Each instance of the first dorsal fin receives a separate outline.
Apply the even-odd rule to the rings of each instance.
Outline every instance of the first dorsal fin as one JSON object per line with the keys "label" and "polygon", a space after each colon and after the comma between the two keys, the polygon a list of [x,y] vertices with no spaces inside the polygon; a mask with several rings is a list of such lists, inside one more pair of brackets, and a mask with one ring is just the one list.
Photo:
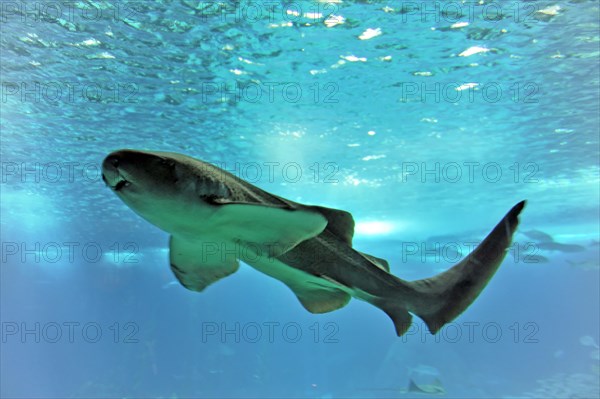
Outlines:
{"label": "first dorsal fin", "polygon": [[306,208],[319,213],[326,218],[328,223],[326,229],[342,240],[342,241],[351,247],[354,234],[355,222],[351,213],[343,210],[313,205],[305,205],[294,202],[281,197],[266,193],[271,197],[285,205],[293,209]]}
{"label": "first dorsal fin", "polygon": [[318,206],[310,206],[310,208],[322,214],[328,221],[327,229],[350,246],[352,246],[352,241],[354,233],[355,222],[351,214],[345,211],[336,209]]}

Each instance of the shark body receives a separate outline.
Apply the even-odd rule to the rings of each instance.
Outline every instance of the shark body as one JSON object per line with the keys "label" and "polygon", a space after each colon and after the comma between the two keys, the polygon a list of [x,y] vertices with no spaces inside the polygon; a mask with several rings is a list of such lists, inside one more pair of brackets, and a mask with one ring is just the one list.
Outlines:
{"label": "shark body", "polygon": [[352,249],[354,222],[351,214],[341,210],[300,204],[269,193],[215,166],[181,154],[149,151],[119,150],[108,155],[103,162],[103,180],[129,207],[149,222],[170,233],[170,261],[172,270],[180,283],[190,290],[201,291],[211,284],[235,272],[241,260],[258,270],[286,284],[296,295],[303,306],[312,313],[325,313],[341,308],[353,297],[366,301],[383,310],[393,320],[398,337],[404,334],[412,322],[412,312],[425,321],[431,333],[435,333],[445,324],[453,320],[471,304],[487,284],[502,262],[518,224],[518,216],[525,205],[524,201],[515,205],[477,248],[463,260],[448,270],[430,278],[409,282],[393,276],[385,260]]}

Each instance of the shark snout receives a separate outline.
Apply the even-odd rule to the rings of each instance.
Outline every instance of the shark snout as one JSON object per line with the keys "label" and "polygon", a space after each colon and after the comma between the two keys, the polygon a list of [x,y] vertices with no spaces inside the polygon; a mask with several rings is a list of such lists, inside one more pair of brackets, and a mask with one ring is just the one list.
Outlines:
{"label": "shark snout", "polygon": [[136,190],[142,190],[146,191],[160,186],[160,191],[165,187],[159,183],[173,181],[173,173],[175,162],[160,152],[144,151],[126,149],[122,149],[111,153],[105,158],[102,164],[102,177],[106,184],[113,190],[118,192],[125,188],[136,185]]}
{"label": "shark snout", "polygon": [[117,151],[108,155],[104,160],[102,164],[102,178],[106,185],[115,191],[119,191],[125,187],[129,186],[131,183],[125,178],[122,166],[124,163],[125,154],[121,151]]}

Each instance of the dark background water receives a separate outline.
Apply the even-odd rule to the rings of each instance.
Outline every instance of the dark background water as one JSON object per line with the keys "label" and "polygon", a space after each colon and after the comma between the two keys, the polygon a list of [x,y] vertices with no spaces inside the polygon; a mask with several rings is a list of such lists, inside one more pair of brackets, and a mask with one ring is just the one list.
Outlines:
{"label": "dark background water", "polygon": [[[405,397],[409,376],[424,384],[439,376],[449,397],[598,397],[598,353],[582,336],[599,342],[598,174],[598,2],[461,2],[223,3],[185,1],[109,2],[1,2],[1,148],[2,164],[1,397]],[[503,267],[473,306],[437,336],[428,335],[419,320],[405,338],[397,338],[385,313],[356,300],[341,310],[320,316],[307,313],[285,286],[246,267],[199,295],[176,284],[167,264],[167,235],[139,218],[104,187],[98,169],[104,156],[118,147],[177,151],[213,162],[271,192],[299,202],[319,204],[351,211],[357,222],[355,248],[388,259],[394,274],[409,280],[435,274],[466,254],[469,242],[480,240],[515,202],[528,198],[519,233]],[[382,34],[365,40],[359,36],[379,28]]]}

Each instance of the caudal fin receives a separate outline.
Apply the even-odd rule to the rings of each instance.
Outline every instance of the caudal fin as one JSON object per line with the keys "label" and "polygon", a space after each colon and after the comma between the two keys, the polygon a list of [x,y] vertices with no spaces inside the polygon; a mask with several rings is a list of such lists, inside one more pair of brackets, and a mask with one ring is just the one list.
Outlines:
{"label": "caudal fin", "polygon": [[518,217],[525,205],[525,200],[514,206],[496,226],[476,249],[460,262],[448,270],[431,278],[408,282],[388,274],[394,281],[394,288],[383,295],[366,299],[371,303],[381,309],[391,318],[394,323],[397,335],[402,336],[408,329],[412,322],[412,313],[424,320],[433,335],[447,323],[453,320],[469,307],[482,291],[497,270],[505,256],[519,222]]}
{"label": "caudal fin", "polygon": [[505,256],[519,222],[518,217],[525,205],[525,200],[515,205],[497,225],[478,247],[464,259],[450,269],[431,278],[410,282],[409,285],[418,293],[409,310],[424,320],[433,335],[443,326],[457,317],[470,306],[482,291],[497,270]]}

